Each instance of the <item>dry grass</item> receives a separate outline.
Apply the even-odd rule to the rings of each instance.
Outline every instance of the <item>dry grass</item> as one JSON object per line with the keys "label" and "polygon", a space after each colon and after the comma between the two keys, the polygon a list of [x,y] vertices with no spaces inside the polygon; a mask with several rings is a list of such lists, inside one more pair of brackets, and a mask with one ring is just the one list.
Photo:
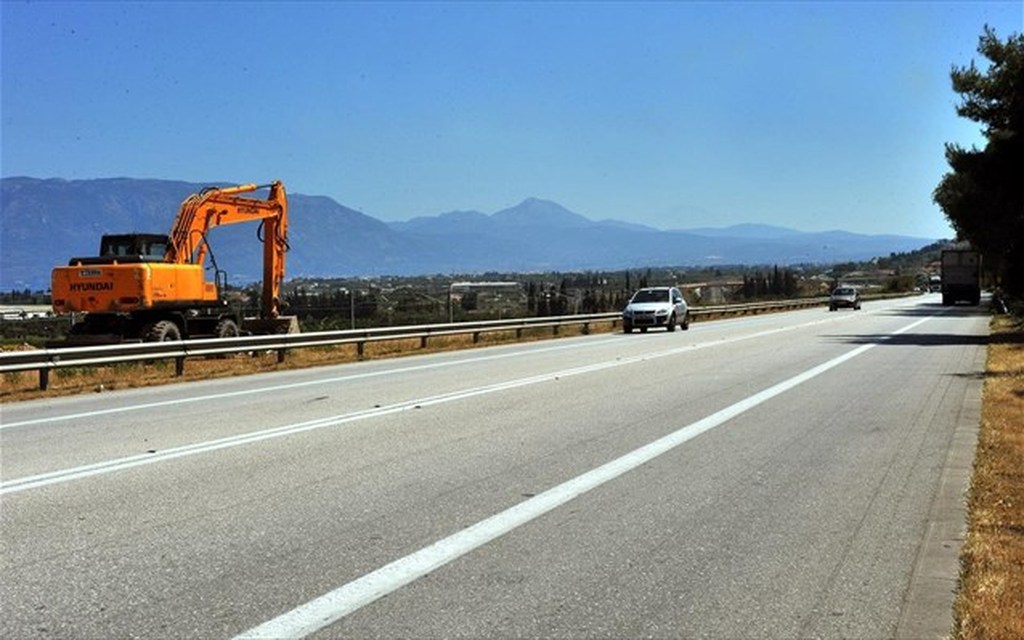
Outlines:
{"label": "dry grass", "polygon": [[960,640],[1024,639],[1024,331],[1021,326],[1013,326],[1009,319],[1000,316],[993,323],[993,341],[989,348],[983,399],[982,420],[969,499],[968,536],[961,553],[960,587],[954,609],[954,636]]}
{"label": "dry grass", "polygon": [[[287,353],[284,363],[278,363],[276,352],[221,357],[187,359],[183,376],[177,378],[173,361],[122,364],[105,367],[79,367],[55,370],[50,373],[48,390],[40,391],[38,373],[34,371],[0,374],[0,403],[19,401],[42,397],[51,397],[159,385],[183,381],[200,380],[346,363],[360,359],[354,345],[297,349]],[[528,341],[580,335],[582,327],[561,327],[556,337],[550,328],[526,329],[518,339],[515,331],[483,333],[475,344],[470,335],[436,336],[429,340],[426,348],[421,348],[419,339],[372,342],[366,344],[362,359],[378,359]],[[612,331],[611,322],[591,325],[590,333]]]}

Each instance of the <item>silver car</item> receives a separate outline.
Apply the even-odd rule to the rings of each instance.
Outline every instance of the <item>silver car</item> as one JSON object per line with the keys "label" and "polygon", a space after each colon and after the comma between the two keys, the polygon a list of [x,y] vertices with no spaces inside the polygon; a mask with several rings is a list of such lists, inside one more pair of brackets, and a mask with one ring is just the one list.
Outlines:
{"label": "silver car", "polygon": [[861,301],[859,292],[856,288],[848,286],[840,286],[835,289],[830,296],[829,301],[829,311],[835,311],[839,308],[850,308],[857,310],[861,310]]}
{"label": "silver car", "polygon": [[635,292],[622,314],[624,333],[631,333],[635,327],[645,333],[649,327],[664,327],[669,331],[674,331],[678,326],[685,330],[689,328],[689,320],[688,307],[680,291],[674,287],[647,287]]}

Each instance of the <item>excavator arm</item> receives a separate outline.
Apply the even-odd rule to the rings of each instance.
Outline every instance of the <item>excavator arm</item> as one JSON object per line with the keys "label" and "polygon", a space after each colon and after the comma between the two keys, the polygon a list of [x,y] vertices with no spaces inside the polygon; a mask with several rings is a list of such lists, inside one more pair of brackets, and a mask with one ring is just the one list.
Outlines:
{"label": "excavator arm", "polygon": [[[170,245],[165,256],[165,262],[177,264],[203,264],[208,250],[206,235],[209,230],[218,226],[260,220],[263,227],[263,285],[262,294],[263,312],[267,318],[277,318],[280,313],[280,290],[285,276],[285,255],[288,249],[287,232],[287,198],[283,182],[276,181],[268,185],[248,184],[225,188],[210,188],[186,198],[182,203],[169,235]],[[264,200],[241,196],[266,187],[270,189],[268,197]]]}

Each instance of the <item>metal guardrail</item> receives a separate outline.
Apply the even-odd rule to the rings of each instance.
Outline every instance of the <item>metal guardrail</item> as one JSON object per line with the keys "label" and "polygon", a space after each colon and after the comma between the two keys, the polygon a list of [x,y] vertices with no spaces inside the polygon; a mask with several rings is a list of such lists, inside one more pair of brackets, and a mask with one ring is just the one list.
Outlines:
{"label": "metal guardrail", "polygon": [[[141,361],[175,360],[175,375],[182,376],[186,359],[261,351],[276,351],[279,363],[283,361],[288,350],[304,348],[354,344],[361,359],[366,343],[374,342],[419,339],[421,348],[425,348],[430,338],[458,335],[472,335],[475,343],[483,333],[515,331],[518,339],[526,329],[551,328],[556,335],[561,327],[582,326],[584,333],[588,333],[592,324],[611,323],[613,327],[621,321],[620,311],[594,314],[509,319],[492,321],[468,322],[302,333],[247,336],[217,339],[201,339],[166,342],[151,342],[41,349],[0,353],[0,374],[35,370],[39,372],[39,389],[48,389],[50,371],[58,368],[100,366]],[[696,307],[689,309],[692,319],[812,307],[827,304],[827,297],[783,301]]]}

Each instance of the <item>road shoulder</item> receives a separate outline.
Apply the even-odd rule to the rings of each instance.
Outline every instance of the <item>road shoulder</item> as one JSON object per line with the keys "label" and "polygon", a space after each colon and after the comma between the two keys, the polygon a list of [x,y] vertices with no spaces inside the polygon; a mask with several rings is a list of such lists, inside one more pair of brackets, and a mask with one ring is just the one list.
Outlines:
{"label": "road shoulder", "polygon": [[895,634],[897,640],[943,639],[950,637],[953,626],[953,607],[959,580],[961,550],[967,534],[967,500],[980,425],[986,354],[986,349],[978,349],[969,370],[980,375],[966,377],[963,393],[963,399],[938,489],[932,504],[924,540],[919,550]]}

